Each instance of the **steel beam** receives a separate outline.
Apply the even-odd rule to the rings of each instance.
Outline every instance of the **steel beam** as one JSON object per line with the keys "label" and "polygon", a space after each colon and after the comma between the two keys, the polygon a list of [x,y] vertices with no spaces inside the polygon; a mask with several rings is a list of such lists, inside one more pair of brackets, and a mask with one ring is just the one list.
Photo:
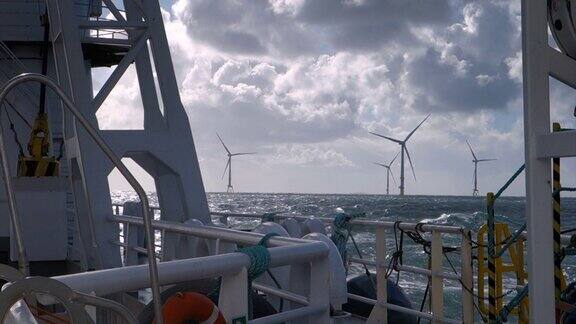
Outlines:
{"label": "steel beam", "polygon": [[522,0],[522,7],[523,83],[524,103],[524,122],[526,177],[526,188],[527,204],[526,209],[528,241],[528,257],[527,261],[529,277],[535,279],[530,281],[530,323],[553,323],[555,318],[553,241],[552,204],[550,183],[551,179],[551,162],[548,158],[543,159],[538,156],[538,137],[550,133],[549,80],[551,64],[546,64],[549,60],[547,2],[540,0]]}
{"label": "steel beam", "polygon": [[576,156],[576,130],[572,130],[568,131],[564,131],[551,133],[537,136],[536,139],[536,157],[544,159],[544,158],[567,157],[571,157]]}

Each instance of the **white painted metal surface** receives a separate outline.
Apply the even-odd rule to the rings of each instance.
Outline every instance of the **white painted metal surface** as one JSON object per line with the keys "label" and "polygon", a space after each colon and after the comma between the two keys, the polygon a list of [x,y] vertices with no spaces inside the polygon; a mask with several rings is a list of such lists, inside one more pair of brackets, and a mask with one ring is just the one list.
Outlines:
{"label": "white painted metal surface", "polygon": [[[290,266],[291,272],[288,286],[291,291],[284,291],[265,285],[263,291],[271,292],[277,296],[288,296],[287,300],[296,301],[296,304],[282,312],[269,318],[270,322],[299,318],[310,323],[328,323],[330,319],[330,307],[338,309],[343,300],[333,302],[333,286],[328,275],[331,271],[329,248],[322,242],[275,236],[269,239],[270,265],[271,269]],[[223,276],[219,306],[229,320],[246,314],[246,270],[250,264],[250,259],[244,254],[238,252],[181,260],[161,262],[158,267],[160,284],[165,285],[186,282],[197,279],[205,279]],[[104,295],[120,291],[130,291],[144,288],[149,284],[144,265],[141,265],[56,277],[77,291],[93,291],[97,295]],[[168,233],[175,233],[207,239],[214,239],[246,245],[253,245],[258,243],[264,235],[253,232],[243,232],[212,226],[194,226],[164,221],[154,221],[153,226]],[[142,227],[143,222],[140,217],[111,215],[110,221]],[[345,276],[341,280],[345,288]],[[307,305],[302,306],[302,301],[306,301]]]}
{"label": "white painted metal surface", "polygon": [[[472,293],[474,288],[473,279],[472,249],[471,232],[461,227],[429,224],[419,224],[403,222],[397,224],[393,222],[359,219],[352,219],[349,224],[376,228],[376,240],[375,244],[376,256],[374,260],[356,258],[352,257],[348,259],[349,262],[367,265],[376,269],[377,285],[377,300],[355,295],[348,293],[348,298],[375,305],[368,322],[387,323],[387,311],[392,310],[414,315],[437,323],[461,323],[470,324],[474,323],[474,297]],[[388,252],[386,246],[386,230],[393,230],[396,226],[407,231],[417,231],[430,233],[432,238],[432,246],[431,250],[432,268],[428,269],[405,265],[398,265],[398,270],[422,275],[431,278],[432,283],[430,296],[432,307],[432,312],[422,312],[387,303],[387,281],[385,277],[389,264]],[[461,243],[460,248],[461,264],[459,273],[446,272],[443,268],[442,262],[444,257],[441,234],[447,235],[458,236]],[[462,302],[462,319],[445,318],[443,314],[444,302],[444,280],[450,280],[460,286]],[[264,218],[263,215],[230,213],[219,213],[211,213],[217,217]],[[277,220],[307,221],[309,217],[301,217],[290,215],[279,215],[274,216]],[[316,217],[314,218],[328,223],[334,222],[332,218]],[[564,240],[570,239],[565,235]]]}
{"label": "white painted metal surface", "polygon": [[[530,281],[529,297],[530,323],[552,323],[555,318],[553,230],[551,175],[551,157],[576,156],[576,133],[551,134],[551,117],[549,80],[551,76],[575,88],[576,62],[565,53],[559,52],[548,44],[548,31],[549,26],[560,47],[567,51],[575,46],[576,38],[567,36],[574,35],[574,27],[566,6],[568,1],[553,0],[549,1],[531,0],[522,0],[523,81],[524,101],[524,124],[526,175],[528,254],[527,260],[529,277],[538,279]],[[560,20],[563,15],[569,19]],[[555,21],[548,21],[549,17]]]}

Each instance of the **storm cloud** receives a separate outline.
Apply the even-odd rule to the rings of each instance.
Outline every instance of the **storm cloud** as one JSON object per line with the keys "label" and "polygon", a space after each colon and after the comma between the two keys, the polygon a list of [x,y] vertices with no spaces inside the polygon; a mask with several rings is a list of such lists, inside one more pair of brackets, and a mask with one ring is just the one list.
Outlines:
{"label": "storm cloud", "polygon": [[[493,179],[504,179],[522,159],[520,4],[497,0],[468,1],[372,0],[177,0],[163,13],[183,102],[187,110],[199,152],[203,174],[208,190],[219,190],[223,188],[219,178],[224,161],[221,148],[215,136],[217,131],[237,150],[257,150],[260,154],[238,163],[236,175],[240,191],[306,191],[310,184],[327,192],[381,192],[381,179],[372,175],[381,170],[369,168],[370,162],[390,159],[396,153],[397,145],[368,135],[369,130],[402,137],[429,112],[434,116],[415,136],[410,146],[420,180],[418,184],[407,183],[408,191],[414,193],[469,193],[471,167],[464,140],[469,139],[479,151],[500,158],[499,163],[490,166]],[[99,120],[103,127],[116,128],[113,115]],[[489,187],[492,183],[481,180],[481,186]],[[514,190],[522,193],[520,183]],[[341,180],[335,183],[331,178],[336,176]],[[462,178],[451,173],[466,174]],[[135,83],[126,79],[127,86]]]}

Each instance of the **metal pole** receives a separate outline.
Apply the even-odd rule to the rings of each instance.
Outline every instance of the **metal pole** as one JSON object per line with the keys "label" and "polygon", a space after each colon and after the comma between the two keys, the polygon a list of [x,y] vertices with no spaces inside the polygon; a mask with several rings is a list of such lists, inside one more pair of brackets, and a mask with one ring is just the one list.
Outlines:
{"label": "metal pole", "polygon": [[549,54],[557,51],[548,46],[548,5],[554,2],[538,0],[522,0],[522,42],[524,125],[526,173],[526,211],[528,238],[528,258],[527,263],[529,276],[536,280],[530,280],[529,301],[530,323],[549,323],[554,321],[555,311],[554,291],[553,240],[552,236],[553,220],[551,207],[552,199],[550,192],[551,172],[551,162],[549,158],[541,158],[538,153],[539,147],[539,136],[550,135],[550,108],[549,89],[550,67],[555,63]]}
{"label": "metal pole", "polygon": [[[21,83],[29,81],[36,81],[45,84],[53,90],[60,98],[63,102],[64,106],[68,108],[112,163],[124,177],[137,193],[142,204],[142,210],[145,230],[147,238],[147,247],[150,279],[154,305],[156,323],[163,324],[162,313],[162,307],[160,297],[160,291],[156,259],[154,256],[154,232],[151,224],[152,220],[149,213],[149,202],[145,192],[139,183],[114,152],[101,137],[99,133],[75,106],[72,100],[60,89],[58,85],[49,78],[40,74],[34,73],[24,73],[9,80],[4,86],[0,95],[0,104],[4,101],[6,96],[11,89]],[[15,198],[12,191],[12,185],[10,179],[9,167],[6,156],[4,142],[2,136],[0,136],[0,155],[1,155],[6,188],[8,193],[10,211],[12,218],[18,220]]]}
{"label": "metal pole", "polygon": [[[2,169],[4,181],[4,186],[7,194],[8,204],[12,226],[15,234],[18,248],[18,265],[20,270],[25,276],[29,276],[29,266],[22,236],[22,229],[15,196],[13,190],[11,174],[6,154],[3,131],[0,131],[0,156],[2,165]],[[5,93],[1,97],[0,104],[4,101]]]}
{"label": "metal pole", "polygon": [[495,198],[494,193],[490,192],[487,195],[487,234],[488,256],[488,266],[489,302],[489,323],[495,323],[497,314],[496,305],[496,280],[495,255],[495,227],[494,204]]}
{"label": "metal pole", "polygon": [[[560,171],[560,158],[556,156],[553,160],[553,228],[554,250],[554,274],[555,296],[556,300],[559,300],[562,290],[562,284],[563,274],[561,266],[562,262],[561,252],[562,250],[560,233],[561,235],[561,197],[560,190],[561,192]],[[561,127],[559,123],[553,123],[553,131],[556,132],[561,131]]]}
{"label": "metal pole", "polygon": [[474,296],[473,292],[474,288],[473,273],[473,260],[472,256],[471,233],[470,231],[463,231],[461,239],[461,274],[462,296],[462,319],[464,324],[474,324]]}
{"label": "metal pole", "polygon": [[444,293],[443,278],[437,275],[442,272],[443,250],[443,245],[441,235],[441,233],[437,231],[432,231],[431,256],[431,271],[432,275],[430,279],[431,283],[430,290],[431,293],[430,298],[433,317],[432,323],[441,323],[441,320],[444,316],[443,312],[444,306]]}

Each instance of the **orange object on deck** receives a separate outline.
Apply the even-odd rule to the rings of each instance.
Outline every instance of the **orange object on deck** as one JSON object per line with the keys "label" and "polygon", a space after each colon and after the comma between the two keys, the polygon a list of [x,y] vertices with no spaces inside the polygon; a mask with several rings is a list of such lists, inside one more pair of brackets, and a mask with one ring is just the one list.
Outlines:
{"label": "orange object on deck", "polygon": [[164,303],[162,310],[164,321],[167,324],[184,324],[191,320],[207,324],[225,324],[226,321],[222,314],[214,303],[207,297],[201,294],[193,292],[178,292]]}

